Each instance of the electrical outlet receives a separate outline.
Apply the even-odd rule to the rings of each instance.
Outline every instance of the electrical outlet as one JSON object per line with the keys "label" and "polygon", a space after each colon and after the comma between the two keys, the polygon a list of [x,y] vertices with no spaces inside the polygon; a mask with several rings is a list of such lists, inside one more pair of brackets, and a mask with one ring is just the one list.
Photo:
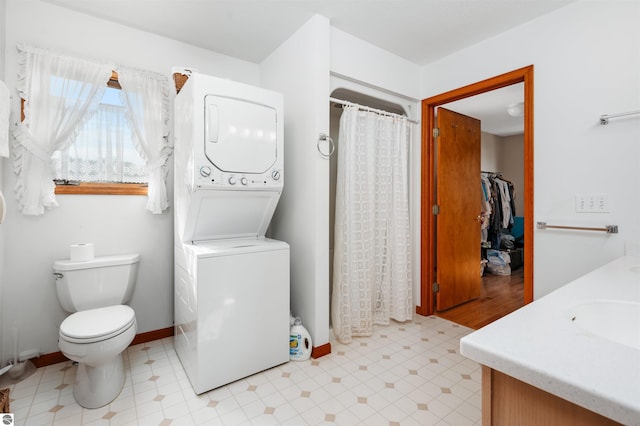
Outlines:
{"label": "electrical outlet", "polygon": [[575,196],[575,208],[576,212],[583,213],[609,213],[609,205],[608,196],[605,194],[582,194]]}

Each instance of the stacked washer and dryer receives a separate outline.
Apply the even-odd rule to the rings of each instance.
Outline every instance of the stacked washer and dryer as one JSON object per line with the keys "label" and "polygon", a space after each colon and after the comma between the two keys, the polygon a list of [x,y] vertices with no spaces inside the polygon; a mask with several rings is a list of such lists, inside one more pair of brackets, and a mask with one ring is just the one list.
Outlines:
{"label": "stacked washer and dryer", "polygon": [[283,95],[268,90],[193,72],[175,99],[174,197],[175,271],[175,348],[194,389],[199,394],[289,361],[289,247],[285,242],[268,239],[265,235],[283,189]]}

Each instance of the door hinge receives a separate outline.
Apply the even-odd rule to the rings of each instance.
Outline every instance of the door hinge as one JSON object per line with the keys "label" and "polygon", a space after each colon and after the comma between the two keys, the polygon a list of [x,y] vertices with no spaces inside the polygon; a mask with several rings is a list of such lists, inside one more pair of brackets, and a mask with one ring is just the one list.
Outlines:
{"label": "door hinge", "polygon": [[439,137],[439,128],[433,128],[433,137],[435,138]]}
{"label": "door hinge", "polygon": [[439,215],[440,211],[440,209],[439,205],[433,205],[432,207],[432,211],[433,215]]}
{"label": "door hinge", "polygon": [[440,287],[438,282],[434,282],[432,285],[433,294],[434,293],[440,292],[439,291],[439,289]]}

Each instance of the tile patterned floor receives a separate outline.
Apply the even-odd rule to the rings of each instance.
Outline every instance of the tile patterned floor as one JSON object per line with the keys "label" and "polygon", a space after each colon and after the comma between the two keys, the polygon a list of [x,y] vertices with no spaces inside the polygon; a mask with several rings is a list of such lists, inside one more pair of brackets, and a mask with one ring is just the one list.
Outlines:
{"label": "tile patterned floor", "polygon": [[480,365],[459,355],[459,339],[473,330],[436,317],[417,317],[413,322],[376,327],[372,337],[356,338],[349,346],[332,341],[332,354],[316,360],[290,362],[201,395],[195,395],[173,348],[173,339],[169,338],[130,347],[124,354],[127,371],[125,386],[120,395],[108,406],[91,410],[80,407],[73,399],[72,390],[76,368],[69,362],[52,365],[38,370],[28,379],[11,387],[11,405],[16,425],[174,425],[315,425],[326,424],[349,425],[478,425],[481,417]]}

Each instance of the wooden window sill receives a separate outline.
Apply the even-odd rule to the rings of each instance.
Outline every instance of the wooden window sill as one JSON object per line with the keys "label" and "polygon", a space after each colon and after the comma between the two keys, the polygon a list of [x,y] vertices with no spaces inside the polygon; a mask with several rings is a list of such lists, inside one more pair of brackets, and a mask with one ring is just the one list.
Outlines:
{"label": "wooden window sill", "polygon": [[83,194],[106,195],[147,195],[148,191],[148,184],[128,183],[110,183],[88,182],[83,182],[77,185],[56,185],[55,194]]}

